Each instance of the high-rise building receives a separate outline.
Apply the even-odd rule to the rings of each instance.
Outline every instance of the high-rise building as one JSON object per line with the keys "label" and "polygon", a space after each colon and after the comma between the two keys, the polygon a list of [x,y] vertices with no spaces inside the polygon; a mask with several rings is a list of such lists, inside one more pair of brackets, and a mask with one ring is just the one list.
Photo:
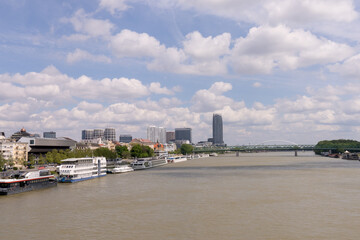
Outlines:
{"label": "high-rise building", "polygon": [[156,143],[157,142],[162,143],[166,143],[166,129],[162,127],[150,126],[147,129],[147,139],[151,141],[152,142]]}
{"label": "high-rise building", "polygon": [[175,141],[175,132],[173,131],[171,132],[166,132],[166,143],[173,142]]}
{"label": "high-rise building", "polygon": [[192,135],[191,133],[192,129],[190,128],[175,128],[175,141],[181,141],[188,140],[191,144],[192,140]]}
{"label": "high-rise building", "polygon": [[96,139],[100,138],[103,139],[104,139],[104,130],[102,129],[94,129],[94,134],[93,138]]}
{"label": "high-rise building", "polygon": [[52,131],[48,132],[44,132],[43,134],[43,138],[56,138],[56,132]]}
{"label": "high-rise building", "polygon": [[104,139],[107,140],[112,141],[116,141],[116,133],[115,128],[106,128],[104,132]]}
{"label": "high-rise building", "polygon": [[126,143],[130,143],[132,140],[132,135],[126,134],[122,134],[124,135],[120,135],[119,140],[119,142]]}
{"label": "high-rise building", "polygon": [[94,138],[94,130],[90,129],[86,129],[88,130],[82,130],[82,140],[90,140]]}
{"label": "high-rise building", "polygon": [[222,145],[224,144],[223,137],[223,127],[222,116],[219,114],[213,114],[213,144],[216,145]]}

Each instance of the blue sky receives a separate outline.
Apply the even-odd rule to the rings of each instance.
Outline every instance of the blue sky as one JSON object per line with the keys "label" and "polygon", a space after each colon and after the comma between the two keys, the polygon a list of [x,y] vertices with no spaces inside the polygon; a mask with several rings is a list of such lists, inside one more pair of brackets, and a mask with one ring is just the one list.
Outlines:
{"label": "blue sky", "polygon": [[57,131],[58,135],[80,139],[81,129],[115,127],[118,134],[131,134],[135,137],[146,137],[147,125],[163,126],[170,131],[177,127],[193,127],[193,142],[204,140],[212,136],[211,127],[212,113],[223,114],[225,142],[231,145],[242,144],[255,144],[270,140],[285,140],[300,143],[315,143],[320,140],[342,138],[359,140],[360,124],[360,92],[359,3],[351,0],[285,0],[213,0],[168,0],[152,1],[148,0],[40,1],[21,0],[17,1],[0,1],[0,130],[10,135],[24,126],[29,132]]}

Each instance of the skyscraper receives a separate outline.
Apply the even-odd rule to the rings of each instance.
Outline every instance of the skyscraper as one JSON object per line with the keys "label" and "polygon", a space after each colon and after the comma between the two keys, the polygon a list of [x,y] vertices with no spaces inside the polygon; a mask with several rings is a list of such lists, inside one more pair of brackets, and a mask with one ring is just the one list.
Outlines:
{"label": "skyscraper", "polygon": [[166,143],[166,129],[162,127],[150,126],[147,129],[147,139],[155,143],[157,142],[162,143]]}
{"label": "skyscraper", "polygon": [[192,140],[191,131],[193,129],[189,128],[176,128],[175,131],[175,141],[181,141],[188,140],[191,144]]}
{"label": "skyscraper", "polygon": [[216,145],[222,145],[224,144],[223,137],[223,127],[222,116],[219,114],[213,114],[213,144]]}

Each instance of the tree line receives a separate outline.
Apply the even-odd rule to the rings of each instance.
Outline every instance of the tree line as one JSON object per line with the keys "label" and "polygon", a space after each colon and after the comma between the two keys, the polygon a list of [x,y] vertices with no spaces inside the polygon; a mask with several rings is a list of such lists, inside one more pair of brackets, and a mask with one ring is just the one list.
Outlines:
{"label": "tree line", "polygon": [[346,151],[347,149],[350,153],[354,150],[355,150],[359,151],[360,147],[360,142],[359,142],[355,140],[340,139],[336,140],[326,140],[320,141],[315,145],[314,150],[315,154],[320,154],[325,151],[330,150],[334,153],[342,153]]}

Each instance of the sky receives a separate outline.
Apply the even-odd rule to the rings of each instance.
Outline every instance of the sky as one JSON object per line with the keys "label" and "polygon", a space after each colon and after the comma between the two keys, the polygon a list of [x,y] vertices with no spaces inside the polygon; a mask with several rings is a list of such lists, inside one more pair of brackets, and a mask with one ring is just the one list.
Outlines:
{"label": "sky", "polygon": [[204,141],[212,136],[212,114],[217,113],[223,116],[224,140],[228,145],[239,145],[290,142],[301,144],[316,144],[319,140],[344,139],[360,140],[360,1],[344,0],[107,0],[46,0],[0,0],[0,130],[8,136],[24,127],[28,132],[41,134],[45,131],[56,131],[58,137],[62,136],[80,140],[82,129],[115,127],[117,134],[132,134],[134,138],[146,138],[146,128],[151,125],[164,127],[169,131],[184,127],[192,128],[193,142]]}

